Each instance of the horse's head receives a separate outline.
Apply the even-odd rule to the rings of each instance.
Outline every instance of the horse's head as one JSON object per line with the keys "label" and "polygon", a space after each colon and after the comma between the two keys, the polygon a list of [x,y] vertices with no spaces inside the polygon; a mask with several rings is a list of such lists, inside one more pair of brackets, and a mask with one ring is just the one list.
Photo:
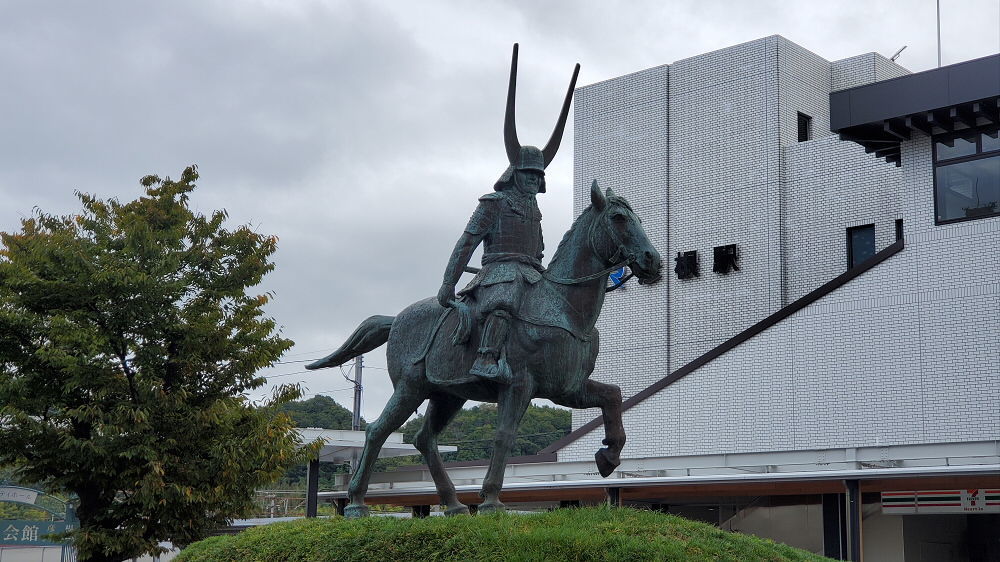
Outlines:
{"label": "horse's head", "polygon": [[592,185],[591,198],[593,208],[597,214],[592,224],[591,241],[592,250],[609,267],[615,264],[625,262],[634,274],[638,277],[640,284],[653,284],[661,279],[662,260],[660,255],[650,242],[638,218],[625,199],[617,195],[609,188],[603,193],[595,180]]}

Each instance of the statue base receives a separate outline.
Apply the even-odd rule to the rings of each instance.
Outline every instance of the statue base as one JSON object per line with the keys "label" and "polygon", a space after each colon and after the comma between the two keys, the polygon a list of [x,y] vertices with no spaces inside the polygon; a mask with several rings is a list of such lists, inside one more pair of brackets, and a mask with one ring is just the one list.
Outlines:
{"label": "statue base", "polygon": [[361,504],[352,504],[344,507],[344,517],[348,519],[356,519],[368,517],[370,511],[368,506]]}
{"label": "statue base", "polygon": [[448,509],[444,512],[445,516],[470,515],[470,509],[464,505]]}
{"label": "statue base", "polygon": [[478,508],[477,513],[483,514],[488,513],[502,513],[506,511],[506,506],[498,501],[494,503],[484,503],[479,505]]}

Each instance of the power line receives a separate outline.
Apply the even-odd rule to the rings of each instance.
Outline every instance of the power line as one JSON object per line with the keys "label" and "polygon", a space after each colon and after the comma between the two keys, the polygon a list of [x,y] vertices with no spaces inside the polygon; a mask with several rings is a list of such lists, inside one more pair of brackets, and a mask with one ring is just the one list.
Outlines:
{"label": "power line", "polygon": [[344,388],[340,388],[323,390],[312,393],[300,395],[303,397],[310,396],[317,396],[324,393],[340,392],[344,391],[353,390],[353,387],[346,387]]}
{"label": "power line", "polygon": [[316,350],[308,351],[304,351],[286,354],[283,354],[283,356],[291,357],[305,355],[310,355],[324,352],[328,352],[333,350],[336,348],[325,348]]}
{"label": "power line", "polygon": [[303,370],[305,371],[299,371],[290,373],[286,373],[274,375],[265,375],[264,378],[269,379],[295,375],[300,374],[310,373],[312,371]]}
{"label": "power line", "polygon": [[[300,374],[312,373],[315,371],[305,370],[293,372],[273,375],[261,375],[265,377],[263,378],[269,379],[282,377],[295,375]],[[383,367],[365,366],[368,368],[386,371],[389,369]],[[315,361],[313,360],[304,360],[302,361],[293,361],[288,363],[298,363],[310,361]],[[282,364],[281,362],[276,364]]]}
{"label": "power line", "polygon": [[[302,363],[313,362],[319,359],[315,359],[294,360],[286,361],[280,361],[273,364],[277,365],[287,364]],[[384,367],[366,366],[366,368],[376,369],[381,370],[387,371],[388,369]]]}

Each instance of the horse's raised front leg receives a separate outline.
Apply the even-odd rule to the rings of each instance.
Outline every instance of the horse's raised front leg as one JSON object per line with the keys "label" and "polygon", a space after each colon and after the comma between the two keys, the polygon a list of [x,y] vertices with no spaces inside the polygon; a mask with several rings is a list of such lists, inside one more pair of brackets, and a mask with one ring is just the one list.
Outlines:
{"label": "horse's raised front leg", "polygon": [[620,463],[620,454],[626,442],[626,438],[622,418],[622,397],[620,389],[617,385],[602,383],[588,379],[578,393],[564,397],[560,400],[553,400],[558,404],[573,408],[588,408],[601,407],[605,431],[604,448],[599,449],[595,455],[595,459],[600,473],[604,477],[609,476]]}
{"label": "horse's raised front leg", "polygon": [[349,518],[367,517],[368,509],[364,503],[364,497],[367,491],[371,472],[378,457],[380,450],[388,436],[402,425],[423,401],[427,394],[421,389],[415,389],[410,385],[400,382],[377,420],[367,426],[365,445],[358,464],[348,486],[349,505],[345,509],[345,516]]}
{"label": "horse's raised front leg", "polygon": [[437,440],[439,434],[461,409],[466,400],[455,396],[443,395],[433,395],[430,399],[423,425],[416,435],[414,445],[423,455],[433,479],[441,501],[447,506],[446,515],[469,514],[469,508],[458,501],[455,488],[443,465],[442,459],[439,452]]}
{"label": "horse's raised front leg", "polygon": [[506,507],[498,500],[503,481],[506,462],[515,439],[521,420],[533,397],[534,387],[526,377],[519,377],[515,375],[514,382],[500,391],[498,398],[498,419],[493,451],[480,495],[485,500],[478,508],[479,512],[489,512],[504,511]]}

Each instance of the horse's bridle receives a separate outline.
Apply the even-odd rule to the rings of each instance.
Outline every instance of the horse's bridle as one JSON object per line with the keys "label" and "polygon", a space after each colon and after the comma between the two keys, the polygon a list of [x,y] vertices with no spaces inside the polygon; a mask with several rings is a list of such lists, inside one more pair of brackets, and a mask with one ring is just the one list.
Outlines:
{"label": "horse's bridle", "polygon": [[[560,278],[551,276],[547,271],[543,274],[545,278],[557,284],[572,285],[579,284],[605,276],[635,261],[635,253],[630,251],[621,240],[610,223],[609,213],[606,209],[591,225],[588,234],[590,248],[594,255],[606,263],[612,263],[616,264],[600,271],[579,278]],[[598,222],[604,223],[606,234],[617,246],[615,253],[609,258],[603,258],[595,243],[595,231]],[[608,293],[620,287],[629,279],[635,275],[631,272],[614,286],[606,289]]]}

